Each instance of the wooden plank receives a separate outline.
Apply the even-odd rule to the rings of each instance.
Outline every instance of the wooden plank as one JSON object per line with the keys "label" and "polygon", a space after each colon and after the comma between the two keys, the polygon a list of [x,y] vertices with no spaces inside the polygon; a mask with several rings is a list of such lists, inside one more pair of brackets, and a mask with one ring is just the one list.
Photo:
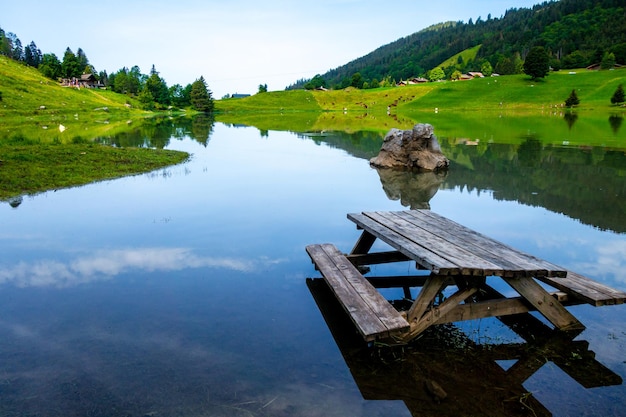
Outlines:
{"label": "wooden plank", "polygon": [[411,327],[408,333],[403,336],[405,341],[409,341],[437,322],[441,315],[444,315],[451,311],[463,301],[478,291],[478,288],[474,287],[461,289],[447,299],[440,305],[429,310],[416,322],[411,321]]}
{"label": "wooden plank", "polygon": [[460,304],[445,314],[439,317],[435,324],[441,324],[492,317],[497,317],[528,312],[532,309],[519,297],[515,298],[507,298]]}
{"label": "wooden plank", "polygon": [[427,248],[421,246],[362,214],[348,214],[348,218],[362,228],[367,230],[372,234],[400,252],[414,260],[425,268],[437,274],[446,275],[456,275],[460,272],[457,266],[446,259],[439,256]]}
{"label": "wooden plank", "polygon": [[501,266],[505,269],[523,273],[527,276],[565,276],[566,270],[561,267],[532,255],[511,247],[503,243],[488,237],[429,210],[402,211],[403,215],[412,217],[417,224],[431,228],[445,234],[447,238],[461,246],[468,247],[473,252]]}
{"label": "wooden plank", "polygon": [[511,278],[503,277],[504,280],[532,305],[557,328],[563,330],[569,330],[584,329],[583,325],[556,300],[533,279],[527,278]]}
{"label": "wooden plank", "polygon": [[308,245],[306,250],[318,269],[321,271],[324,278],[356,326],[359,331],[366,340],[372,336],[386,333],[387,329],[379,319],[372,316],[368,306],[360,297],[356,297],[353,289],[343,278],[343,274],[328,255],[322,245]]}
{"label": "wooden plank", "polygon": [[435,297],[447,286],[448,282],[447,277],[440,275],[430,275],[427,279],[422,289],[419,293],[408,312],[407,316],[410,323],[420,320],[427,310],[432,307]]}
{"label": "wooden plank", "polygon": [[417,226],[403,218],[401,212],[369,212],[363,214],[384,225],[390,229],[408,239],[416,244],[426,248],[449,261],[457,266],[463,275],[487,276],[492,275],[500,275],[504,272],[501,267],[476,255],[462,246],[456,245],[448,240],[440,234],[434,233],[430,229]]}
{"label": "wooden plank", "polygon": [[306,247],[307,252],[320,271],[327,282],[365,340],[370,341],[380,337],[387,337],[409,328],[408,323],[400,313],[392,307],[388,301],[367,281],[341,252],[331,244],[323,244],[321,245],[310,245]]}
{"label": "wooden plank", "polygon": [[[441,216],[431,217],[424,211],[401,212],[400,214],[412,223],[419,227],[428,228],[434,232],[445,236],[444,238],[453,244],[466,248],[476,255],[496,264],[500,267],[507,276],[527,276],[527,265],[519,265],[519,263],[525,264],[525,260],[517,260],[516,256],[510,257],[509,256],[503,257],[503,253],[495,254],[488,249],[494,250],[497,246],[497,242],[461,225]],[[536,269],[536,265],[532,265],[532,269]]]}
{"label": "wooden plank", "polygon": [[626,293],[612,288],[581,275],[574,272],[568,271],[566,278],[551,279],[546,277],[537,278],[543,282],[556,288],[564,292],[573,297],[580,299],[585,302],[594,306],[622,304],[626,301]]}
{"label": "wooden plank", "polygon": [[405,255],[400,252],[396,251],[389,251],[387,252],[377,252],[361,254],[356,254],[346,255],[346,256],[354,266],[364,265],[371,265],[398,262],[408,261],[412,260]]}

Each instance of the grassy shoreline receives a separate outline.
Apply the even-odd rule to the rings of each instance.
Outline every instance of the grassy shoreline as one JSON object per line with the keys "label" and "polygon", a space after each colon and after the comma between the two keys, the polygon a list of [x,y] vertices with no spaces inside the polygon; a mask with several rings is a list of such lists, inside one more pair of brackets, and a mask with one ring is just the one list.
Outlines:
{"label": "grassy shoreline", "polygon": [[187,153],[169,150],[140,148],[118,148],[91,143],[65,144],[18,143],[0,143],[0,202],[23,195],[30,195],[52,190],[77,186],[151,171],[184,162],[189,157]]}

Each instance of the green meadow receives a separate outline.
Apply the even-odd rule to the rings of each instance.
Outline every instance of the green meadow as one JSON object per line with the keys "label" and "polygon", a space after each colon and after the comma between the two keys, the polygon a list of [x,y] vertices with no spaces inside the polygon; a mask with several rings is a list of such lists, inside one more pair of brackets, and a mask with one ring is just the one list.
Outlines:
{"label": "green meadow", "polygon": [[[407,129],[419,122],[434,124],[437,136],[482,143],[522,143],[529,134],[548,144],[578,144],[588,146],[624,147],[621,135],[596,135],[600,128],[609,132],[609,123],[617,133],[626,108],[610,104],[610,99],[619,84],[626,84],[626,70],[592,71],[582,70],[554,72],[544,79],[533,81],[526,75],[479,78],[467,81],[450,81],[364,90],[349,88],[342,90],[318,91],[295,90],[260,93],[244,98],[219,100],[215,102],[215,120],[224,123],[254,126],[262,130],[284,130],[301,132],[330,130],[350,132],[368,131],[382,134],[393,128]],[[139,152],[127,148],[115,150],[116,156],[109,155],[107,147],[90,143],[94,138],[117,135],[135,128],[157,114],[141,110],[133,98],[104,90],[66,88],[40,75],[38,71],[0,56],[0,199],[147,171],[182,161],[189,155],[148,150]],[[564,109],[563,102],[575,89],[581,104],[574,109]],[[83,156],[65,160],[61,151],[66,146],[69,153]],[[571,127],[575,122],[577,134],[573,135]],[[65,176],[58,175],[61,170],[71,173]]]}

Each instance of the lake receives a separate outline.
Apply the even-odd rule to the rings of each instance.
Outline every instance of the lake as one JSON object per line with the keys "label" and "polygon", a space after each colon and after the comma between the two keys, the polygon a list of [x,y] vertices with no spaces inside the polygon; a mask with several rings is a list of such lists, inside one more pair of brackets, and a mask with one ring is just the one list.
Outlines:
{"label": "lake", "polygon": [[[306,279],[319,277],[304,249],[307,244],[330,242],[348,253],[360,233],[346,217],[349,212],[427,208],[489,236],[621,290],[626,290],[626,131],[619,121],[587,122],[583,114],[573,122],[555,116],[540,121],[505,116],[483,119],[464,130],[463,117],[428,116],[431,123],[452,166],[446,175],[376,171],[367,162],[380,148],[382,133],[319,131],[294,133],[218,123],[193,128],[168,122],[151,133],[97,139],[104,143],[166,147],[192,153],[189,162],[147,174],[28,196],[0,206],[0,416],[364,416],[463,415],[449,400],[457,397],[468,414],[497,415],[501,402],[520,415],[591,416],[621,416],[626,406],[626,306],[595,307],[583,305],[568,308],[588,328],[574,340],[529,347],[498,319],[477,320],[430,331],[417,345],[400,350],[362,347],[319,281]],[[449,393],[447,401],[424,400],[424,378],[433,379]],[[372,274],[414,273],[414,264],[372,267]],[[400,297],[392,290],[386,290],[388,298]]]}

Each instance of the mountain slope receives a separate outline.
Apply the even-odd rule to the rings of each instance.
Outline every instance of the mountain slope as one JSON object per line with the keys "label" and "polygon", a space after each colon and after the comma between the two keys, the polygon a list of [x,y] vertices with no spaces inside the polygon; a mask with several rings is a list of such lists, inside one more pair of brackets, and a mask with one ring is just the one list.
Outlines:
{"label": "mountain slope", "polygon": [[[397,81],[422,75],[452,56],[475,46],[482,45],[474,61],[459,63],[464,71],[479,71],[482,62],[489,61],[493,68],[502,74],[515,73],[515,66],[504,66],[505,60],[523,59],[532,46],[544,46],[553,57],[553,66],[565,68],[577,68],[600,62],[604,53],[613,52],[617,63],[626,64],[626,9],[623,0],[561,0],[543,3],[532,8],[509,9],[502,17],[465,23],[459,22],[440,23],[381,47],[370,53],[322,75],[328,86],[343,88],[349,85],[353,74],[358,73],[368,82],[390,78]],[[301,80],[288,88],[301,88],[307,80]]]}

